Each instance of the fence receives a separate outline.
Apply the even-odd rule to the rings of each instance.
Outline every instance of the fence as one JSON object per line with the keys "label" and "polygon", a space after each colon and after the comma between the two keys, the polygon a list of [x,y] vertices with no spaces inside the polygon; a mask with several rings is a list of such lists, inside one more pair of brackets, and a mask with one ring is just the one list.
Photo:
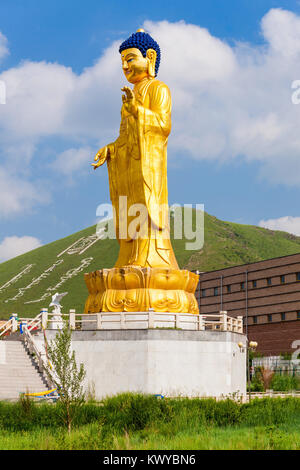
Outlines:
{"label": "fence", "polygon": [[73,309],[69,311],[69,314],[61,314],[49,313],[47,309],[42,309],[39,315],[33,319],[31,318],[22,318],[18,319],[14,316],[0,328],[0,337],[9,332],[14,332],[26,324],[28,331],[41,328],[58,329],[62,328],[63,320],[68,321],[71,330],[77,330],[136,329],[153,329],[158,328],[192,330],[205,331],[205,330],[233,332],[243,334],[243,317],[232,318],[228,316],[226,311],[215,315],[200,315],[181,313],[167,313],[155,312],[151,310],[147,312],[122,312],[118,313],[104,312],[93,314],[77,314]]}
{"label": "fence", "polygon": [[283,359],[279,356],[267,356],[269,357],[258,358],[254,358],[252,362],[253,370],[254,370],[260,367],[264,367],[265,369],[269,369],[273,371],[279,375],[300,375],[300,359],[286,360]]}

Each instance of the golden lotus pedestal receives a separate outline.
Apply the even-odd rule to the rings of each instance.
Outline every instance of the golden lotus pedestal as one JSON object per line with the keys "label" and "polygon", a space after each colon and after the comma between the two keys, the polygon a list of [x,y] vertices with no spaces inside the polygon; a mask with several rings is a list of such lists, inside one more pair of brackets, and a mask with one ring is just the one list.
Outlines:
{"label": "golden lotus pedestal", "polygon": [[104,269],[85,274],[85,280],[89,293],[85,306],[84,313],[113,312],[144,312],[152,309],[157,312],[184,313],[199,314],[198,305],[195,297],[195,293],[198,282],[198,275],[186,270],[180,270],[164,268],[142,268],[138,266],[126,266],[121,268]]}

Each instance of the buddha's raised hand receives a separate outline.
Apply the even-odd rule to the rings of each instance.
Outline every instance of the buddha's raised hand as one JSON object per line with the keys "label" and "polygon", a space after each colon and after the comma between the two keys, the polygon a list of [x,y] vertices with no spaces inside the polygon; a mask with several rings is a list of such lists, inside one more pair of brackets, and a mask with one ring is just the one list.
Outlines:
{"label": "buddha's raised hand", "polygon": [[125,86],[121,89],[125,94],[126,95],[122,95],[122,99],[124,107],[125,107],[126,111],[135,116],[137,116],[137,105],[134,93],[132,89],[126,86]]}

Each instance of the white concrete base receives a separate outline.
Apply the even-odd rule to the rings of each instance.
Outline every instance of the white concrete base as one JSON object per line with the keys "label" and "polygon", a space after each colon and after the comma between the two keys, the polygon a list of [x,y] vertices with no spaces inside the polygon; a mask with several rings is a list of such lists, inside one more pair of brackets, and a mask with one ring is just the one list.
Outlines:
{"label": "white concrete base", "polygon": [[[72,346],[75,351],[77,361],[84,363],[87,374],[85,386],[94,387],[97,399],[127,391],[151,394],[161,394],[165,396],[214,397],[228,396],[237,393],[241,395],[246,395],[246,355],[245,350],[240,350],[238,342],[246,342],[244,335],[232,332],[212,331],[197,331],[154,329],[145,330],[116,330],[76,331],[72,332]],[[56,332],[47,330],[47,338],[51,341],[55,336]],[[43,339],[40,334],[36,339],[42,349]]]}

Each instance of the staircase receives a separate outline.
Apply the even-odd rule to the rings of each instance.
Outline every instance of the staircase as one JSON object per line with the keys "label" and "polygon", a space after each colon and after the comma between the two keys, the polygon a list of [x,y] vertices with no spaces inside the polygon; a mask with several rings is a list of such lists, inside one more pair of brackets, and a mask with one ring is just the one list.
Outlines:
{"label": "staircase", "polygon": [[16,400],[19,398],[20,392],[30,392],[32,393],[44,391],[48,389],[47,383],[42,374],[40,373],[36,364],[22,342],[16,338],[15,340],[5,340],[0,341],[0,400]]}

